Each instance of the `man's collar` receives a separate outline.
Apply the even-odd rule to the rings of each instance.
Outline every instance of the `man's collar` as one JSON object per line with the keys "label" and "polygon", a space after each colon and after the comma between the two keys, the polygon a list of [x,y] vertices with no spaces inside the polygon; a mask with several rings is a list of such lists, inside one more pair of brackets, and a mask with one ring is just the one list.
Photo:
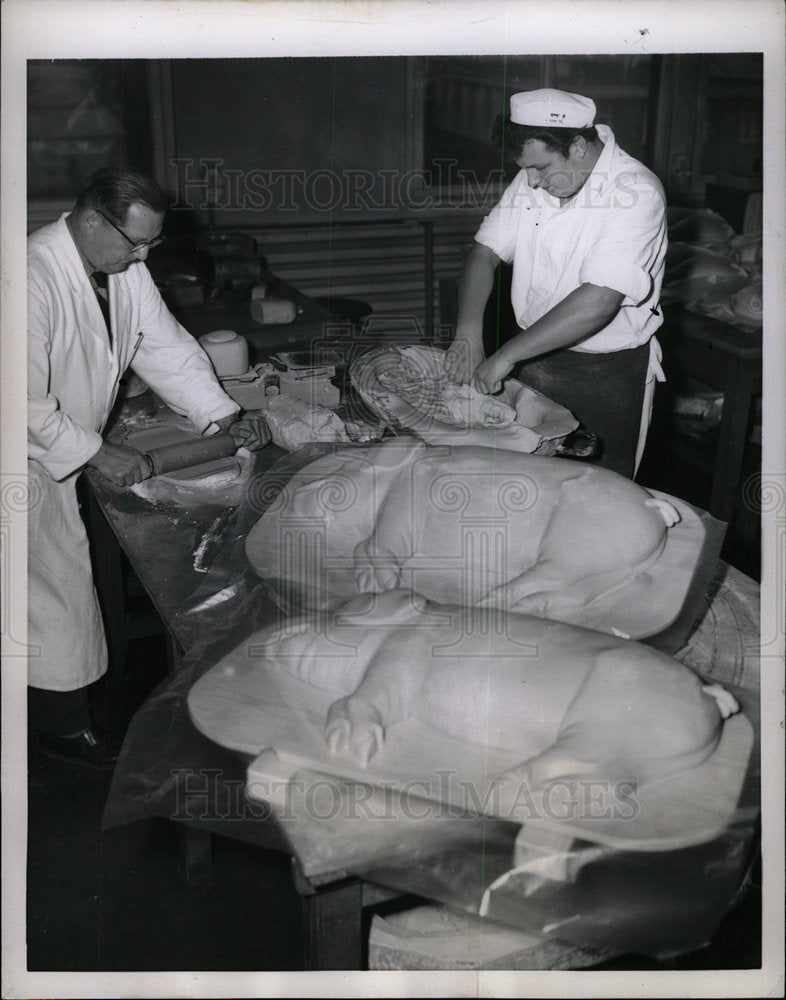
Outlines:
{"label": "man's collar", "polygon": [[610,127],[603,125],[596,126],[600,140],[603,142],[603,148],[590,176],[595,175],[599,181],[598,186],[601,190],[609,178],[610,166],[616,147],[616,143],[614,135]]}
{"label": "man's collar", "polygon": [[65,219],[66,226],[79,256],[80,261],[88,277],[91,276],[96,269],[87,259],[84,255],[74,232],[73,213],[69,213]]}

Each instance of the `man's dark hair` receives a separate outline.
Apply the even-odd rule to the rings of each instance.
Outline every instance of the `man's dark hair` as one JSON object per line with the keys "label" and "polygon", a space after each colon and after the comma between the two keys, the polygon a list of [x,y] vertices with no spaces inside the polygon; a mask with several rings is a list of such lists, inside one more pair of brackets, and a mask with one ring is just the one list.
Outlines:
{"label": "man's dark hair", "polygon": [[125,222],[129,206],[134,203],[143,203],[157,213],[166,212],[167,202],[165,194],[156,182],[146,175],[132,168],[101,168],[90,175],[84,180],[76,202],[76,209],[95,208],[100,209],[121,225]]}
{"label": "man's dark hair", "polygon": [[513,159],[520,157],[525,142],[532,140],[540,140],[544,145],[565,157],[569,155],[571,142],[579,135],[589,143],[599,139],[595,125],[584,128],[529,126],[515,123],[499,114],[493,126],[491,139],[493,144]]}

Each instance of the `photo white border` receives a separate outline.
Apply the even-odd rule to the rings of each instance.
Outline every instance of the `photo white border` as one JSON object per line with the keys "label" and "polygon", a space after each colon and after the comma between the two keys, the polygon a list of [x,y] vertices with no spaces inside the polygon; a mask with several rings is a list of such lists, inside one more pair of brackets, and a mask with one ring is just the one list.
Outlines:
{"label": "photo white border", "polygon": [[[2,291],[0,365],[2,409],[2,486],[25,480],[26,458],[24,426],[26,361],[23,245],[26,235],[26,60],[56,58],[172,58],[384,55],[720,52],[763,51],[765,72],[765,275],[765,325],[763,486],[785,496],[783,400],[786,396],[784,336],[784,8],[780,0],[531,0],[343,0],[172,0],[4,0],[2,7],[2,110],[1,207]],[[786,511],[763,521],[762,635],[778,637],[763,652],[762,687],[765,919],[763,970],[659,973],[448,973],[28,973],[25,969],[25,855],[26,833],[26,743],[24,736],[25,677],[22,657],[4,658],[2,719],[3,871],[3,997],[425,996],[626,996],[701,997],[782,995],[783,947],[783,626]],[[3,527],[4,655],[26,640],[25,581],[26,521],[22,512]]]}

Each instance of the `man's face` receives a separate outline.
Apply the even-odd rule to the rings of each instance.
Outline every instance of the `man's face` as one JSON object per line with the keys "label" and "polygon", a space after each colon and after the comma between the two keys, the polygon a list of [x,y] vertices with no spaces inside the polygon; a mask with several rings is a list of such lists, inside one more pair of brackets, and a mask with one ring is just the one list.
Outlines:
{"label": "man's face", "polygon": [[526,171],[529,185],[533,188],[541,188],[554,197],[560,199],[570,198],[583,186],[591,170],[585,159],[586,145],[582,140],[576,140],[571,144],[568,157],[547,146],[541,140],[533,139],[524,143],[521,156],[515,161],[518,166]]}
{"label": "man's face", "polygon": [[[88,210],[89,222],[85,234],[86,246],[82,248],[87,259],[98,270],[108,273],[119,273],[126,270],[132,263],[146,259],[149,251],[147,243],[159,237],[165,215],[156,212],[148,206],[139,202],[131,204],[123,224],[117,228],[95,209]],[[134,249],[139,243],[143,245]]]}

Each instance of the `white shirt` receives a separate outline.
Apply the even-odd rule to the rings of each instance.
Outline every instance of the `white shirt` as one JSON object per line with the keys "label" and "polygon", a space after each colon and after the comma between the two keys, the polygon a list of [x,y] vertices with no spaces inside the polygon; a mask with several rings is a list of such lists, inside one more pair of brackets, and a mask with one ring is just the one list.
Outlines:
{"label": "white shirt", "polygon": [[521,170],[477,231],[475,240],[493,251],[502,260],[513,265],[511,301],[519,327],[526,329],[584,282],[611,288],[625,295],[619,312],[603,330],[571,348],[578,351],[604,353],[637,347],[649,341],[663,320],[658,306],[667,242],[665,197],[661,183],[651,171],[619,148],[609,127],[598,125],[597,130],[604,147],[585,185],[564,205],[543,190],[530,187],[525,170]]}

